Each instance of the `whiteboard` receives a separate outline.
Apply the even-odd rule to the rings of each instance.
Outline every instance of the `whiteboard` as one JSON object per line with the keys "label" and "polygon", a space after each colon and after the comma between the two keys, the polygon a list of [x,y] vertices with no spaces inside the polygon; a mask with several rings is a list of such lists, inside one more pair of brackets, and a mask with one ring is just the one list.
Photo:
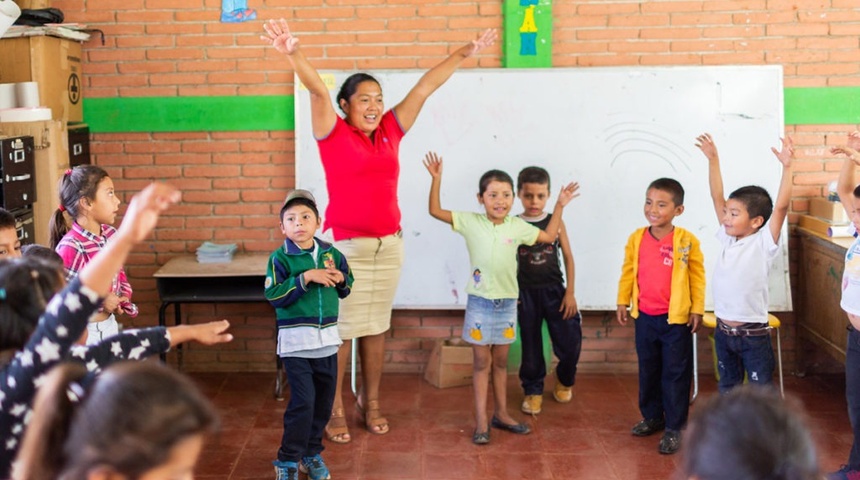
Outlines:
{"label": "whiteboard", "polygon": [[[679,180],[686,190],[685,211],[674,223],[693,232],[702,241],[708,285],[720,247],[714,236],[719,226],[709,194],[706,157],[693,145],[697,134],[711,132],[720,151],[726,194],[747,183],[761,185],[775,197],[781,175],[781,166],[770,150],[783,134],[783,76],[781,66],[718,66],[700,67],[537,69],[478,69],[457,71],[427,102],[417,120],[401,143],[399,199],[406,256],[394,305],[399,308],[464,308],[464,289],[470,270],[464,239],[428,214],[429,175],[420,161],[429,149],[440,153],[445,160],[441,196],[443,209],[482,212],[476,197],[480,175],[493,167],[507,171],[515,179],[521,168],[534,164],[548,169],[553,183],[550,210],[562,183],[579,181],[581,196],[573,200],[564,213],[576,266],[575,292],[580,308],[587,310],[615,310],[617,289],[626,241],[635,228],[646,226],[643,210],[646,187],[654,179],[666,176]],[[323,212],[328,200],[318,149],[312,135],[308,91],[296,81],[296,185],[313,191]],[[780,241],[781,253],[774,263],[769,277],[770,311],[791,311],[786,228],[784,224]],[[420,71],[374,71],[381,84],[387,109],[397,105],[424,72]],[[352,72],[321,72],[334,99],[341,82]],[[712,309],[711,291],[708,286],[706,308]],[[512,214],[523,211],[517,199]]]}

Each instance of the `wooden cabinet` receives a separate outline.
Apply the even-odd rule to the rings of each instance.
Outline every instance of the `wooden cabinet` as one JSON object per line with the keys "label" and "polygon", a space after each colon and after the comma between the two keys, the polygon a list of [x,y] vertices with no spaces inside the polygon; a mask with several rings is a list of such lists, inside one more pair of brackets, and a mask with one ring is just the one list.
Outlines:
{"label": "wooden cabinet", "polygon": [[801,246],[799,262],[798,316],[797,320],[799,337],[814,343],[840,362],[844,362],[847,337],[848,320],[844,311],[840,308],[842,276],[846,251],[853,241],[853,238],[831,238],[823,237],[805,229],[798,228]]}

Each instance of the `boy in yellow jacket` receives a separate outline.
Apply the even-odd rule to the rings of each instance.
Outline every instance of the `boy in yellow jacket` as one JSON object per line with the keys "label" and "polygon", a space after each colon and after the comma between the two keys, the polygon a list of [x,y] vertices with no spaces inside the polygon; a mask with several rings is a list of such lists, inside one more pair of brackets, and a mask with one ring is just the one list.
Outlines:
{"label": "boy in yellow jacket", "polygon": [[692,334],[698,328],[704,312],[705,280],[703,257],[698,239],[688,231],[673,225],[674,218],[683,213],[684,189],[675,179],[661,178],[652,182],[647,188],[644,213],[649,226],[638,229],[628,238],[617,298],[617,320],[624,327],[630,318],[635,319],[635,339],[639,368],[639,406],[643,419],[631,429],[634,436],[647,436],[665,430],[657,450],[663,454],[674,454],[680,446],[680,430],[687,422],[693,363]]}

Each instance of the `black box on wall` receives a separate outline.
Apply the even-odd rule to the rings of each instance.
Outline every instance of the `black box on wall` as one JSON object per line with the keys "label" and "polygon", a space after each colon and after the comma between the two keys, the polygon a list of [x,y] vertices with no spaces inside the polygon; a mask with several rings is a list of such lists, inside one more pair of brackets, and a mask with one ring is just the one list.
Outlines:
{"label": "black box on wall", "polygon": [[0,138],[0,201],[0,206],[8,210],[12,210],[33,204],[36,200],[34,146],[33,136],[12,137]]}
{"label": "black box on wall", "polygon": [[70,167],[73,168],[79,165],[86,165],[91,164],[90,151],[89,129],[87,124],[69,124],[68,128]]}
{"label": "black box on wall", "polygon": [[35,242],[35,225],[33,211],[31,207],[24,208],[12,211],[16,221],[16,229],[18,236],[18,238],[22,245],[31,244]]}

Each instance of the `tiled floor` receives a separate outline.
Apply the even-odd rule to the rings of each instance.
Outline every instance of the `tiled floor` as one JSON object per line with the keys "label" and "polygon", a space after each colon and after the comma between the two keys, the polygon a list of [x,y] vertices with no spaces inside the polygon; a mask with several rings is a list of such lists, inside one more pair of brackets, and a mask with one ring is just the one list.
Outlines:
{"label": "tiled floor", "polygon": [[[354,441],[344,446],[327,443],[324,456],[335,480],[420,479],[671,479],[679,456],[661,456],[656,451],[659,435],[640,439],[629,435],[629,428],[639,420],[637,405],[637,379],[635,375],[579,375],[573,401],[566,405],[556,404],[547,392],[542,414],[529,420],[534,433],[522,437],[493,429],[490,445],[479,447],[470,443],[473,428],[471,387],[438,390],[425,382],[419,375],[386,374],[383,379],[383,412],[392,424],[389,435],[371,435],[358,425],[352,398],[347,403],[347,417]],[[223,427],[221,434],[210,442],[199,464],[197,478],[207,480],[274,479],[271,463],[280,442],[284,404],[273,399],[274,374],[231,374],[192,374],[221,411]],[[799,398],[808,410],[818,443],[822,466],[827,470],[835,469],[846,458],[851,439],[844,399],[844,382],[841,374],[800,378],[786,377],[786,392]],[[522,397],[515,376],[508,378],[508,402],[516,418],[525,417],[517,410]],[[700,399],[713,395],[716,387],[712,376],[701,376]]]}

